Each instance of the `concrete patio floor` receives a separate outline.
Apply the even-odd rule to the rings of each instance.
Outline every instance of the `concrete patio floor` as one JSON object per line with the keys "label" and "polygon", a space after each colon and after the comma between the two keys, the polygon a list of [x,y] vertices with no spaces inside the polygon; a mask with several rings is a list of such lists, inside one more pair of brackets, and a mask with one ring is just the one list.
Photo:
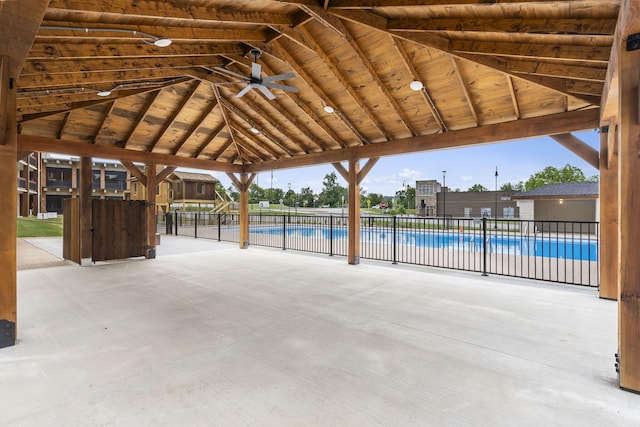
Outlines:
{"label": "concrete patio floor", "polygon": [[[341,257],[328,257],[254,247],[241,251],[237,245],[163,235],[156,260],[135,259],[81,267],[62,263],[56,266],[18,271],[18,345],[0,350],[0,426],[369,426],[640,426],[640,396],[617,388],[613,354],[617,346],[617,303],[598,299],[596,290],[500,277],[368,262],[352,267]],[[50,239],[41,245],[55,251],[56,243]],[[27,239],[37,247],[38,239]]]}

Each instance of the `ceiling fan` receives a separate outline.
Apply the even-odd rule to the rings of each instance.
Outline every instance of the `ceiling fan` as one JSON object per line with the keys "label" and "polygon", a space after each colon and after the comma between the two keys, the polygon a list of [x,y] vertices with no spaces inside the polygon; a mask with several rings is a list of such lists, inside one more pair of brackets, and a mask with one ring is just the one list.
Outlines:
{"label": "ceiling fan", "polygon": [[251,69],[251,74],[249,77],[242,75],[221,67],[215,67],[214,69],[222,73],[241,79],[241,81],[218,83],[227,85],[232,84],[247,84],[236,96],[238,98],[243,97],[250,89],[255,88],[261,91],[268,99],[272,100],[277,97],[268,89],[280,89],[296,93],[300,90],[292,86],[275,83],[274,82],[288,79],[296,77],[294,73],[281,74],[272,76],[262,77],[261,65],[257,61],[261,55],[261,51],[257,49],[253,49],[249,52],[254,58]]}

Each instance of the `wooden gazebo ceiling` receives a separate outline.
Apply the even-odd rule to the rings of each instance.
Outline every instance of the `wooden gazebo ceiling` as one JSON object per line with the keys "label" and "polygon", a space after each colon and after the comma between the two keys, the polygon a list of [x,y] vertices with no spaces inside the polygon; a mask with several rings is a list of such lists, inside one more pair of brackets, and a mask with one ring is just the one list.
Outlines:
{"label": "wooden gazebo ceiling", "polygon": [[[309,0],[287,1],[249,0],[109,1],[51,0],[18,81],[18,112],[20,148],[108,157],[149,158],[171,164],[238,172],[264,170],[447,147],[596,128],[618,14],[620,0],[530,1],[412,0]],[[215,69],[220,66],[244,76],[251,73],[251,49],[260,49],[263,76],[295,72],[296,78],[278,82],[299,88],[299,94],[273,88],[276,100],[269,100],[255,88],[241,98],[234,97],[244,86],[221,84],[235,79]],[[169,47],[157,47],[131,30],[173,40]],[[408,86],[414,79],[423,82],[425,91],[414,91]],[[109,97],[99,97],[97,92],[116,88]],[[334,114],[326,113],[324,106],[334,107]],[[86,32],[70,30],[66,27],[90,29]]]}

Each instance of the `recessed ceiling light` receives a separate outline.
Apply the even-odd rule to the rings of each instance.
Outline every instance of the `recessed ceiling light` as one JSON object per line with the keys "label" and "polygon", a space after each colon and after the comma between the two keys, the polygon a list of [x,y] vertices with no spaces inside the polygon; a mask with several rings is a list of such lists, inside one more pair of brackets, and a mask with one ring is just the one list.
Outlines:
{"label": "recessed ceiling light", "polygon": [[111,95],[113,93],[109,90],[104,90],[106,91],[101,91],[97,92],[97,95],[102,97],[106,97]]}
{"label": "recessed ceiling light", "polygon": [[335,109],[329,105],[325,105],[324,107],[324,111],[330,114],[334,113],[335,111]]}
{"label": "recessed ceiling light", "polygon": [[256,135],[260,133],[260,132],[257,128],[253,127],[251,127],[250,126],[249,131]]}
{"label": "recessed ceiling light", "polygon": [[410,88],[415,91],[419,91],[424,87],[422,82],[415,80],[410,83]]}

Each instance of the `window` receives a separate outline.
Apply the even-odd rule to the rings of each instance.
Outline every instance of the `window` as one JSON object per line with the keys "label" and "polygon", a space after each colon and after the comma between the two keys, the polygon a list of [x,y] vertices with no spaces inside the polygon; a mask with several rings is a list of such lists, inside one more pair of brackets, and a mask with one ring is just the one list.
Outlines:
{"label": "window", "polygon": [[138,189],[137,184],[135,181],[133,184],[132,182],[132,191],[135,193],[137,193]]}
{"label": "window", "polygon": [[418,196],[433,196],[434,194],[434,185],[432,184],[419,184],[417,188],[418,194]]}
{"label": "window", "polygon": [[206,194],[205,193],[205,187],[204,183],[197,183],[196,186],[196,190],[197,194],[202,195]]}
{"label": "window", "polygon": [[469,218],[471,217],[472,209],[471,207],[465,207],[464,210],[464,216],[465,218]]}
{"label": "window", "polygon": [[515,214],[515,209],[512,207],[507,207],[503,208],[503,217],[506,218],[514,218]]}

